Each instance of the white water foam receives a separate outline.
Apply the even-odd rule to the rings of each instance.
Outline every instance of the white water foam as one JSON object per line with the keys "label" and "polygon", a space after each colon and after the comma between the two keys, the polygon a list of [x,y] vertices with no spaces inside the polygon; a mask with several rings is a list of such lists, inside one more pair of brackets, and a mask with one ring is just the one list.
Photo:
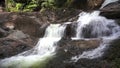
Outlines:
{"label": "white water foam", "polygon": [[[84,13],[86,12],[81,13],[79,18],[77,22],[78,22],[77,30],[75,31],[77,31],[76,36],[76,38],[80,38],[78,39],[83,38],[81,39],[85,38],[84,39],[86,38],[82,36],[83,31],[82,33],[83,28],[87,28],[89,27],[85,25],[91,25],[92,23],[93,27],[92,25],[92,29],[90,33],[93,35],[97,35],[96,38],[101,38],[103,39],[101,44],[99,45],[100,46],[92,50],[86,51],[85,50],[82,54],[72,57],[71,59],[72,61],[77,62],[79,59],[84,58],[92,59],[100,57],[104,54],[104,51],[112,40],[117,39],[120,35],[120,27],[116,24],[114,20],[106,19],[105,17],[99,16],[99,12],[97,11],[96,13],[96,11],[92,13]],[[108,33],[109,31],[109,36],[104,35],[104,33]],[[91,39],[90,37],[89,39]]]}
{"label": "white water foam", "polygon": [[104,17],[100,16],[99,15],[100,12],[98,11],[94,11],[96,12],[90,13],[83,12],[78,16],[80,16],[78,20],[77,21],[78,23],[76,31],[77,33],[76,34],[76,38],[84,38],[83,34],[84,36],[83,32],[85,32],[83,30],[85,27],[87,32],[89,29],[89,32],[90,30],[89,35],[92,35],[94,37],[98,37],[99,38],[105,36],[106,36],[113,33],[115,31],[117,31],[112,28],[116,28],[116,23],[115,25],[114,20],[109,20]]}
{"label": "white water foam", "polygon": [[16,56],[15,56],[1,60],[0,63],[0,67],[3,68],[10,68],[8,67],[17,68],[29,68],[37,64],[42,63],[42,61],[47,60],[45,59],[49,58],[55,54],[55,51],[57,43],[61,38],[62,36],[63,38],[65,27],[66,29],[66,25],[56,24],[50,24],[46,30],[44,37],[39,40],[36,46],[32,49],[28,51],[22,52],[24,53],[19,54]]}

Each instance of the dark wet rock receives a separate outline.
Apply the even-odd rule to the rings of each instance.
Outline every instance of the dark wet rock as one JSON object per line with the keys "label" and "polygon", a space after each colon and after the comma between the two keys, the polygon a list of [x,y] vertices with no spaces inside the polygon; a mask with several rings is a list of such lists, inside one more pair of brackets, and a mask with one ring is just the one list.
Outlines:
{"label": "dark wet rock", "polygon": [[77,19],[77,15],[81,12],[80,10],[70,9],[71,10],[67,9],[60,9],[53,11],[55,10],[51,10],[47,9],[47,10],[41,13],[39,12],[31,12],[33,13],[29,12],[25,12],[27,13],[21,12],[16,13],[14,12],[4,12],[0,13],[0,25],[2,25],[2,27],[6,30],[12,30],[10,29],[15,30],[20,30],[29,35],[32,37],[39,38],[39,37],[43,37],[43,36],[45,32],[46,27],[51,23],[63,23],[67,21],[75,21]]}
{"label": "dark wet rock", "polygon": [[120,19],[115,19],[115,21],[119,26],[120,24]]}
{"label": "dark wet rock", "polygon": [[69,20],[70,21],[75,21],[77,17],[73,17],[76,16],[77,16],[78,13],[82,11],[75,10],[71,11],[70,11],[67,9],[63,9],[55,11],[49,10],[41,13],[37,12],[32,12],[34,13],[26,12],[27,13],[21,12],[16,13],[14,12],[4,12],[0,13],[0,28],[1,26],[0,33],[0,37],[1,35],[0,42],[1,40],[0,45],[0,52],[1,58],[4,58],[19,54],[19,53],[24,51],[27,50],[28,50],[34,46],[35,46],[38,40],[38,38],[43,37],[45,32],[45,30],[50,23],[63,23]]}
{"label": "dark wet rock", "polygon": [[8,19],[9,12],[1,12],[0,15],[0,24],[1,24],[7,21]]}
{"label": "dark wet rock", "polygon": [[87,49],[88,48],[94,48],[98,47],[101,41],[100,39],[91,39],[89,40],[72,40],[70,44],[78,47],[79,48]]}
{"label": "dark wet rock", "polygon": [[115,3],[111,3],[106,6],[100,10],[101,12],[100,16],[101,15],[111,19],[116,19],[120,18],[120,2],[113,2]]}
{"label": "dark wet rock", "polygon": [[0,41],[0,59],[1,59],[15,55],[17,55],[17,54],[30,49],[32,48],[32,45],[29,44],[23,41],[14,39],[6,38],[1,38]]}
{"label": "dark wet rock", "polygon": [[0,59],[8,57],[13,56],[25,51],[30,49],[36,44],[37,40],[37,39],[32,38],[28,35],[22,32],[22,31],[17,30],[14,30],[10,31],[9,35],[3,38],[0,38]]}
{"label": "dark wet rock", "polygon": [[[69,46],[69,50],[67,50],[60,48],[60,49],[57,54],[54,58],[55,59],[53,59],[48,63],[47,68],[97,68],[95,67],[100,68],[118,68],[120,67],[119,63],[120,65],[120,53],[119,55],[120,47],[120,39],[116,39],[118,40],[115,40],[112,42],[110,44],[108,48],[108,50],[107,48],[103,56],[98,58],[92,59],[88,59],[82,58],[84,59],[79,59],[77,62],[73,62],[70,60],[73,55],[77,55],[75,53],[81,54],[80,53],[80,52],[83,53],[81,52],[85,50],[78,49],[78,47],[74,48],[76,47],[71,46],[70,45],[73,45],[71,44],[67,44],[67,43],[64,45],[69,45],[70,47]],[[69,41],[65,41],[67,42],[69,43]]]}
{"label": "dark wet rock", "polygon": [[64,35],[65,33],[64,37],[66,38],[70,38],[69,39],[72,37],[75,37],[77,24],[76,22],[68,22],[71,24],[67,24],[67,26],[65,30],[65,31]]}
{"label": "dark wet rock", "polygon": [[25,34],[21,31],[17,30],[14,30],[14,31],[10,33],[7,37],[8,38],[17,39],[21,40],[19,39],[24,39],[29,37],[29,36]]}
{"label": "dark wet rock", "polygon": [[10,32],[10,33],[6,38],[17,40],[20,40],[25,42],[30,45],[33,45],[34,46],[37,41],[38,40],[31,37],[29,36],[31,35],[26,34],[21,31],[17,30],[14,30]]}
{"label": "dark wet rock", "polygon": [[105,53],[105,56],[104,54],[103,59],[107,61],[109,65],[110,63],[111,67],[112,68],[120,68],[120,64],[119,66],[120,62],[120,53],[119,55],[120,51],[120,37],[116,40],[115,40],[112,42],[111,43],[109,47]]}
{"label": "dark wet rock", "polygon": [[[70,22],[68,21],[72,22],[77,20],[78,16],[78,14],[82,12],[82,10],[72,9],[59,9],[55,11],[53,11],[54,13],[54,18],[53,16],[54,20],[50,23],[59,23]],[[49,18],[51,18],[50,16]]]}
{"label": "dark wet rock", "polygon": [[[80,40],[77,39],[76,40],[71,40],[71,39],[64,39],[65,38],[61,39],[61,41],[58,44],[60,46],[58,47],[58,51],[59,49],[63,49],[64,51],[70,51],[70,52],[74,52],[74,53],[81,52],[82,50],[93,49],[99,46],[99,45],[102,42],[102,39],[87,39],[85,40],[85,39],[80,39]],[[71,49],[72,47],[73,49]],[[75,52],[73,50],[75,50]],[[70,49],[69,48],[70,48]],[[78,49],[78,50],[77,49]],[[79,51],[80,50],[80,51]]]}
{"label": "dark wet rock", "polygon": [[65,37],[67,38],[71,38],[72,36],[72,26],[71,28],[72,25],[71,24],[67,24],[67,26],[65,30]]}
{"label": "dark wet rock", "polygon": [[[16,13],[2,12],[4,13],[0,13],[1,24],[4,29],[7,30],[12,30],[10,29],[15,30],[17,29],[18,30],[24,31],[23,32],[28,34],[32,37],[37,37],[35,38],[42,37],[44,35],[44,31],[42,30],[45,30],[47,25],[44,27],[42,26],[48,23],[44,22],[46,21],[41,21],[39,17],[36,17],[40,14],[38,13],[39,14],[35,13]],[[40,17],[42,18],[41,15]],[[42,31],[40,31],[41,29]]]}
{"label": "dark wet rock", "polygon": [[[16,18],[14,22],[15,24],[15,29],[18,29],[24,32],[25,33],[29,34],[30,36],[37,37],[42,37],[43,35],[45,33],[41,32],[44,33],[40,35],[39,33],[42,33],[39,31],[38,31],[40,28],[41,24],[38,23],[40,22],[36,22],[34,18],[30,18],[31,16],[30,17],[26,15],[23,14],[22,16],[22,14],[20,15]],[[33,15],[33,17],[34,17],[34,16]]]}
{"label": "dark wet rock", "polygon": [[96,58],[98,59],[91,59],[93,60],[89,59],[82,59],[75,63],[72,63],[73,67],[74,68],[97,68],[95,67],[100,68],[111,68],[111,65],[107,63],[109,62],[107,62],[103,60],[103,61],[99,58],[100,59]]}
{"label": "dark wet rock", "polygon": [[[62,40],[58,43],[59,47],[58,46],[57,52],[55,56],[52,60],[48,61],[50,62],[48,63],[46,68],[79,68],[84,67],[81,65],[86,64],[87,64],[87,61],[83,61],[85,62],[82,64],[81,63],[77,64],[75,62],[71,62],[71,58],[74,56],[81,54],[83,51],[93,49],[99,46],[100,42],[100,40],[99,39],[89,40],[68,40],[64,39]],[[88,66],[90,65],[85,65]]]}
{"label": "dark wet rock", "polygon": [[8,35],[8,32],[1,28],[0,29],[0,38],[5,37]]}

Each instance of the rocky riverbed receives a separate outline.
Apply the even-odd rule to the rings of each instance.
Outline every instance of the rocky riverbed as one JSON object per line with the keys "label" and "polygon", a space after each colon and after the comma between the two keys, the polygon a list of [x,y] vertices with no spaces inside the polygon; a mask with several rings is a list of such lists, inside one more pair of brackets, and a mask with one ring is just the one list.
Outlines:
{"label": "rocky riverbed", "polygon": [[[44,12],[40,13],[41,12],[25,12],[27,13],[21,12],[17,12],[19,13],[13,12],[1,12],[0,15],[0,59],[1,59],[13,56],[30,49],[34,47],[36,45],[39,38],[43,37],[43,36],[48,25],[49,25],[52,23],[58,23],[62,24],[66,22],[66,21],[70,22],[74,22],[72,24],[77,24],[75,23],[78,17],[78,14],[83,11],[83,10],[75,9],[64,9],[56,10],[56,11],[48,9]],[[119,68],[120,58],[119,52],[120,46],[120,41],[118,37],[118,39],[111,42],[110,46],[106,51],[106,52],[102,57],[94,59],[81,59],[76,62],[70,62],[70,59],[71,57],[81,53],[86,50],[90,50],[95,48],[99,46],[100,42],[102,42],[102,39],[84,40],[71,40],[70,37],[73,36],[72,32],[70,32],[75,30],[72,28],[77,26],[73,26],[70,24],[68,24],[69,26],[65,29],[67,30],[65,33],[64,37],[58,44],[57,53],[55,58],[54,56],[54,60],[50,60],[48,63],[47,68],[80,68],[78,67],[85,68]],[[101,12],[100,15],[104,16],[107,18],[116,20],[116,23],[120,25],[120,1],[109,4],[103,8],[98,10],[102,11]],[[103,0],[98,1],[96,6],[96,1],[92,1],[90,0],[87,5],[88,6],[87,11],[91,11],[90,12],[94,11],[94,9],[98,9],[103,2]],[[82,4],[81,3],[82,7],[75,7],[78,5],[74,5],[73,7],[80,8],[86,8],[83,6],[87,4]],[[73,4],[75,3],[74,1]],[[86,9],[84,10],[85,11],[86,11]],[[67,36],[67,40],[66,38]]]}

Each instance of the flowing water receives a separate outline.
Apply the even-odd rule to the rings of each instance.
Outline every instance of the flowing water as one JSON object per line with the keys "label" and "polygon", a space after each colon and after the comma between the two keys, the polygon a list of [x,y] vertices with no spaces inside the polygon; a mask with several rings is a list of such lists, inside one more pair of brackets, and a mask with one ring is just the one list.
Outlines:
{"label": "flowing water", "polygon": [[105,0],[101,7],[99,8],[101,9],[110,3],[115,2],[120,0]]}
{"label": "flowing water", "polygon": [[[83,38],[81,39],[90,38],[88,39],[95,38],[100,38],[102,39],[102,43],[99,45],[100,46],[96,48],[88,51],[84,51],[83,53],[76,56],[73,56],[71,59],[71,61],[76,62],[80,59],[83,58],[92,59],[100,57],[103,55],[106,48],[109,47],[109,43],[114,40],[120,37],[120,26],[116,24],[114,20],[106,19],[105,17],[101,16],[99,16],[100,12],[99,11],[95,11],[91,13],[89,13],[83,12],[79,14],[79,19],[76,21],[78,22],[76,32],[76,37],[72,39],[74,40],[75,39],[79,39]],[[110,3],[118,1],[119,0],[105,0],[100,9],[101,9]]]}
{"label": "flowing water", "polygon": [[[92,59],[100,57],[103,55],[106,48],[109,47],[109,43],[113,40],[118,38],[120,35],[120,27],[116,24],[114,20],[108,19],[102,16],[99,16],[100,11],[95,11],[91,13],[89,13],[83,12],[79,14],[79,17],[77,21],[76,36],[76,37],[71,39],[75,40],[86,39],[98,38],[102,39],[102,41],[98,47],[94,49],[88,51],[84,51],[83,53],[76,56],[73,56],[71,59],[71,61],[77,62],[79,59],[83,58]],[[24,52],[12,57],[8,58],[7,58],[0,60],[0,68],[43,68],[46,62],[56,53],[55,51],[57,46],[57,42],[63,37],[65,29],[67,25],[67,24],[71,24],[73,22],[67,22],[63,24],[50,24],[47,28],[45,32],[45,34],[43,38],[40,38],[36,46],[30,50]],[[119,0],[105,0],[105,1],[101,7],[102,8],[109,3],[114,2]]]}
{"label": "flowing water", "polygon": [[72,61],[77,62],[79,59],[84,58],[92,59],[100,57],[104,54],[104,51],[108,46],[111,41],[118,38],[120,35],[120,27],[116,24],[114,20],[106,19],[105,17],[99,16],[99,11],[95,11],[91,13],[88,13],[84,12],[79,15],[80,16],[78,20],[76,21],[78,22],[76,32],[76,38],[78,39],[82,39],[80,38],[84,39],[89,38],[89,39],[94,38],[100,38],[102,39],[102,43],[99,45],[100,46],[94,49],[89,51],[85,51],[81,54],[73,57],[71,59]]}
{"label": "flowing water", "polygon": [[[46,60],[55,54],[55,50],[57,46],[57,42],[63,37],[65,28],[66,28],[66,27],[65,23],[64,25],[58,24],[50,24],[46,30],[44,37],[39,39],[39,40],[36,46],[32,49],[28,51],[22,52],[24,53],[19,54],[16,56],[15,56],[1,60],[0,63],[0,68],[36,68],[38,66],[38,68],[40,67],[43,68],[43,64],[46,64],[44,63],[48,61],[44,61]],[[38,65],[36,65],[37,63]],[[40,65],[42,66],[39,66]]]}

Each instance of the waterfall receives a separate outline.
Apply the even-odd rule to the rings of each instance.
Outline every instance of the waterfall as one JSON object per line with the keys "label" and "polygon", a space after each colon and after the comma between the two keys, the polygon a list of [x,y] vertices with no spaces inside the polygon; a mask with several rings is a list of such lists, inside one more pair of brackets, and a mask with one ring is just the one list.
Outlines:
{"label": "waterfall", "polygon": [[59,24],[50,24],[47,28],[45,32],[45,34],[43,38],[40,38],[36,46],[32,49],[24,52],[15,56],[1,60],[0,63],[0,68],[10,68],[8,67],[17,68],[30,68],[35,65],[39,63],[42,63],[42,61],[46,60],[46,59],[55,54],[55,50],[57,46],[57,42],[63,37],[65,28],[66,28],[66,26],[64,23],[63,25]]}
{"label": "waterfall", "polygon": [[[79,16],[79,17],[75,24],[78,23],[77,24],[76,33],[74,38],[70,38],[73,40],[90,39],[90,40],[94,38],[101,39],[102,39],[102,41],[98,47],[94,49],[86,51],[85,51],[81,54],[76,55],[78,56],[73,56],[71,59],[71,61],[77,62],[78,60],[83,58],[92,59],[100,57],[103,55],[106,48],[109,47],[109,43],[113,40],[118,38],[120,35],[120,29],[119,25],[116,24],[114,20],[105,18],[105,17],[99,15],[100,12],[99,11],[95,11],[90,13],[84,12],[80,13]],[[13,56],[9,58],[7,58],[0,60],[0,68],[30,68],[37,64],[40,65],[40,64],[42,65],[47,58],[51,58],[57,52],[55,52],[57,45],[58,42],[60,41],[64,34],[64,32],[66,28],[67,24],[73,24],[75,23],[69,22],[67,22],[63,24],[50,24],[46,29],[44,37],[39,39],[39,40],[36,46],[30,50],[26,51],[15,56]],[[102,8],[108,4],[112,2],[119,1],[117,0],[105,0],[101,7]]]}
{"label": "waterfall", "polygon": [[[99,17],[99,12],[97,11],[93,11],[95,12],[89,13],[83,12],[78,15],[80,16],[77,21],[78,22],[76,32],[76,38],[77,38],[81,39],[80,38],[84,39],[89,38],[87,39],[96,38],[100,38],[102,39],[102,43],[99,45],[100,46],[96,48],[88,51],[84,51],[82,54],[75,56],[71,58],[72,61],[77,62],[79,59],[84,58],[92,59],[100,57],[104,54],[104,51],[111,41],[118,38],[120,35],[120,29],[119,25],[116,24],[114,20],[108,19],[104,18],[106,17],[100,16]],[[90,36],[84,36],[88,34]]]}
{"label": "waterfall", "polygon": [[110,3],[118,1],[119,0],[105,0],[101,7],[99,8],[101,9]]}
{"label": "waterfall", "polygon": [[99,15],[100,12],[98,11],[94,11],[93,13],[89,13],[83,12],[78,16],[80,16],[78,20],[77,21],[78,23],[76,31],[77,31],[76,34],[77,32],[76,37],[79,38],[93,38],[100,37],[98,38],[102,37],[112,35],[110,34],[114,33],[115,30],[112,28],[117,27],[115,23],[114,24],[114,20],[109,20],[104,17],[100,16]]}
{"label": "waterfall", "polygon": [[[17,68],[29,68],[37,64],[40,68],[39,64],[43,65],[44,61],[48,59],[46,58],[51,58],[56,53],[55,51],[57,46],[57,42],[59,42],[63,36],[66,28],[67,24],[74,24],[74,26],[77,22],[76,33],[76,34],[74,38],[72,38],[72,40],[91,39],[95,38],[100,39],[102,39],[102,41],[98,47],[94,49],[86,51],[85,51],[81,54],[76,55],[78,56],[73,56],[71,59],[71,61],[77,62],[79,59],[83,58],[92,59],[100,57],[104,54],[105,49],[109,46],[109,44],[112,40],[117,39],[120,35],[120,27],[116,24],[114,20],[108,19],[102,16],[99,16],[100,11],[95,11],[91,13],[83,12],[79,14],[79,17],[75,24],[71,22],[67,22],[63,24],[50,24],[46,29],[44,37],[39,39],[39,40],[36,46],[30,50],[24,52],[12,57],[8,58],[7,58],[0,60],[0,68],[10,68],[8,67]],[[42,66],[41,68],[43,68]]]}

